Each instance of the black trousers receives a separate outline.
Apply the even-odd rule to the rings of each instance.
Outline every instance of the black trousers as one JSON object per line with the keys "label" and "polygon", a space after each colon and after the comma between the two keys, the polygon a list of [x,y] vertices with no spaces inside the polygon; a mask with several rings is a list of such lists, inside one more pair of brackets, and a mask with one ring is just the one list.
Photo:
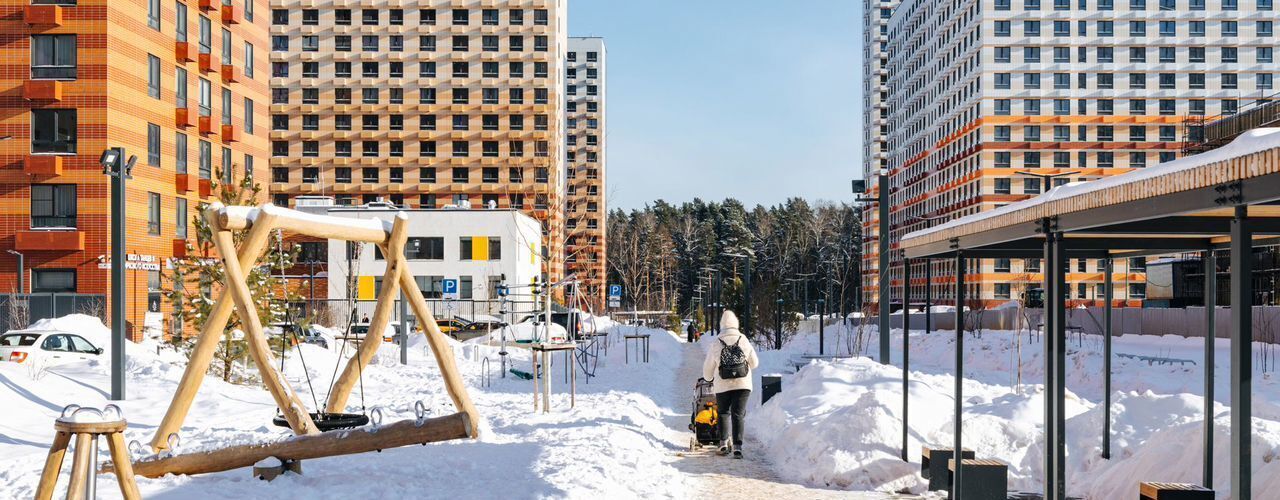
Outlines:
{"label": "black trousers", "polygon": [[719,436],[722,443],[728,443],[731,431],[734,448],[741,448],[743,440],[745,414],[751,390],[747,389],[738,389],[715,394],[720,418]]}

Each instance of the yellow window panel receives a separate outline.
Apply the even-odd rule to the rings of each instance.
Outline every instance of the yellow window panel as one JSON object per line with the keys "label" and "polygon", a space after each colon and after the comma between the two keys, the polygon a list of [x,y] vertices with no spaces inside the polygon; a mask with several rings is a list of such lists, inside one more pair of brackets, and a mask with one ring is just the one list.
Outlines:
{"label": "yellow window panel", "polygon": [[375,287],[375,278],[372,276],[358,276],[357,297],[360,300],[373,300],[376,298]]}
{"label": "yellow window panel", "polygon": [[489,260],[489,241],[488,237],[472,236],[472,260],[483,261]]}

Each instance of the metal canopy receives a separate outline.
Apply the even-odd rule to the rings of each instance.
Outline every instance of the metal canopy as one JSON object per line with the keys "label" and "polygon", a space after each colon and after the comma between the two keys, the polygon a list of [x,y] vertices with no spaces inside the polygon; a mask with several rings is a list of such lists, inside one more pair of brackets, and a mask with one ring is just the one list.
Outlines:
{"label": "metal canopy", "polygon": [[[1067,258],[1103,258],[1109,263],[1114,258],[1196,251],[1212,256],[1215,250],[1226,250],[1230,256],[1230,293],[1233,306],[1252,302],[1251,264],[1253,247],[1280,242],[1280,180],[1280,128],[1251,130],[1223,148],[1092,182],[1060,186],[1040,196],[907,234],[898,245],[907,259],[955,258],[957,299],[962,304],[966,258],[1043,258],[1046,315],[1045,482],[1045,500],[1064,500],[1066,492],[1065,433],[1065,267]],[[1248,307],[1231,308],[1230,390],[1231,394],[1231,491],[1233,498],[1251,498],[1251,359],[1252,325]],[[1206,313],[1205,430],[1211,432],[1213,312]],[[962,367],[963,357],[961,328],[957,328],[955,449],[960,451]],[[1212,433],[1207,431],[1203,451],[1205,487],[1212,488]],[[1106,387],[1110,387],[1110,323],[1112,302],[1106,302]],[[1104,426],[1103,459],[1109,455],[1109,426]],[[962,324],[963,307],[957,307],[957,326]],[[1110,400],[1108,396],[1106,421],[1110,419]],[[961,481],[958,467],[953,487]]]}

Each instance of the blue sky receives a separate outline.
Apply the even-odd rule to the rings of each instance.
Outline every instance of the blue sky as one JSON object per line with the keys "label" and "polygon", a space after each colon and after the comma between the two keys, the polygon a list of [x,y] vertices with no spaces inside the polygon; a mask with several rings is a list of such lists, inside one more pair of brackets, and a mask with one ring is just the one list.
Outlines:
{"label": "blue sky", "polygon": [[671,202],[736,198],[748,204],[776,204],[792,196],[831,200],[850,200],[849,179],[861,176],[861,3],[851,0],[569,0],[570,36],[604,36],[608,52],[608,192],[610,208],[633,209],[659,197]]}

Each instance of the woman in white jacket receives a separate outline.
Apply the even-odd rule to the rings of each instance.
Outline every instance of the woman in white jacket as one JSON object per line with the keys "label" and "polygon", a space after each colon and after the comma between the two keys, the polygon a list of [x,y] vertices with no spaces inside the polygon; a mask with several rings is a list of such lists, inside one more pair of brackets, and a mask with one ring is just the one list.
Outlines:
{"label": "woman in white jacket", "polygon": [[703,378],[713,383],[720,419],[720,455],[727,455],[732,451],[734,458],[742,458],[742,450],[745,412],[753,385],[753,372],[759,363],[752,343],[740,332],[738,319],[733,311],[725,310],[721,319],[721,332],[706,354],[703,370]]}

